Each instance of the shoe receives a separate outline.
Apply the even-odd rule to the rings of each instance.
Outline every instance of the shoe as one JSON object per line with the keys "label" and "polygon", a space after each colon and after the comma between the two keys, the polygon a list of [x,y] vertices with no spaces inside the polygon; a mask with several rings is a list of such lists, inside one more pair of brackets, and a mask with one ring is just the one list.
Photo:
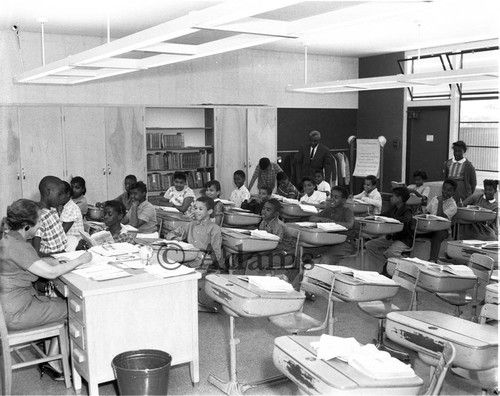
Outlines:
{"label": "shoe", "polygon": [[41,363],[43,364],[39,364],[40,374],[40,378],[41,378],[46,374],[54,380],[57,381],[64,381],[64,373],[60,372],[54,368],[48,363]]}
{"label": "shoe", "polygon": [[307,292],[305,292],[305,296],[307,300],[314,301],[316,301],[316,297],[315,294]]}

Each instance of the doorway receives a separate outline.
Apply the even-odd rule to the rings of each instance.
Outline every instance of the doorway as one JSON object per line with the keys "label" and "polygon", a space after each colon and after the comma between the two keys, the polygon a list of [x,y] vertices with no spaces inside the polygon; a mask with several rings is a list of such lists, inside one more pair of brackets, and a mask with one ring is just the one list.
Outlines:
{"label": "doorway", "polygon": [[448,157],[450,114],[450,106],[440,106],[438,107],[409,107],[407,111],[407,155],[406,178],[407,184],[411,184],[413,179],[413,172],[417,170],[422,170],[426,172],[428,177],[428,181],[438,181],[443,180],[443,166]]}

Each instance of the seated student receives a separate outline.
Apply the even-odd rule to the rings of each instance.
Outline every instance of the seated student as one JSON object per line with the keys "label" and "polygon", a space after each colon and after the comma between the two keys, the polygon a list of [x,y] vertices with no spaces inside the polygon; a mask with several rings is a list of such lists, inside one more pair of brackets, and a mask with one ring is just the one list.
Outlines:
{"label": "seated student", "polygon": [[80,209],[82,216],[86,215],[88,211],[88,205],[87,201],[85,197],[86,189],[86,185],[85,180],[81,177],[78,176],[71,179],[72,200]]}
{"label": "seated student", "polygon": [[370,175],[365,177],[364,183],[363,185],[364,191],[354,196],[355,199],[358,199],[371,205],[372,209],[372,214],[380,214],[382,206],[382,198],[380,193],[377,188],[377,179],[374,175]]}
{"label": "seated student", "polygon": [[193,191],[187,184],[187,176],[185,172],[178,171],[175,172],[173,177],[174,185],[167,190],[164,195],[160,201],[160,205],[164,206],[173,207],[177,208],[180,212],[184,213],[189,216],[191,213],[191,207],[195,199],[195,195]]}
{"label": "seated student", "polygon": [[[442,186],[442,192],[440,196],[436,196],[431,199],[426,207],[426,213],[447,218],[451,221],[457,212],[457,204],[453,197],[458,183],[451,179],[445,179]],[[436,262],[439,257],[439,253],[442,241],[444,241],[449,235],[452,229],[437,231],[420,235],[422,237],[430,238],[431,245],[431,249],[429,261],[432,261]]]}
{"label": "seated student", "polygon": [[65,188],[65,196],[62,202],[63,205],[60,216],[60,220],[68,240],[67,251],[74,251],[78,243],[81,238],[81,234],[84,230],[82,213],[77,205],[71,198],[72,191],[70,184],[64,181],[63,183]]}
{"label": "seated student", "polygon": [[297,189],[290,181],[288,175],[284,172],[279,172],[276,176],[278,186],[277,187],[277,194],[286,198],[294,199],[298,198],[299,193]]}
{"label": "seated student", "polygon": [[111,200],[103,203],[104,211],[104,218],[103,220],[108,230],[111,234],[113,238],[115,243],[121,242],[125,242],[134,243],[135,239],[135,234],[129,233],[125,227],[121,223],[126,214],[126,209],[122,201],[115,200]]}
{"label": "seated student", "polygon": [[414,184],[412,184],[407,187],[411,195],[414,195],[422,199],[422,206],[426,205],[430,191],[430,187],[425,185],[423,181],[427,180],[427,176],[426,171],[418,170],[413,173],[413,178]]}
{"label": "seated student", "polygon": [[39,182],[40,200],[40,204],[42,208],[40,212],[39,226],[32,240],[33,246],[40,257],[47,257],[55,253],[59,253],[65,251],[67,244],[67,238],[59,218],[56,208],[61,205],[65,197],[64,186],[61,180],[54,176],[46,176]]}
{"label": "seated student", "polygon": [[405,204],[411,195],[406,187],[397,187],[392,189],[391,205],[388,211],[381,215],[396,219],[403,223],[403,230],[397,233],[383,236],[373,239],[366,243],[366,249],[365,264],[367,270],[383,273],[388,258],[395,257],[400,257],[403,251],[408,249],[411,246],[413,234],[411,229],[412,217],[412,209]]}
{"label": "seated student", "polygon": [[230,194],[230,200],[234,203],[236,207],[240,208],[243,201],[250,199],[251,196],[249,191],[244,184],[246,177],[245,173],[241,170],[236,170],[233,175],[233,180],[236,187]]}
{"label": "seated student", "polygon": [[266,201],[271,198],[272,191],[270,187],[266,186],[261,186],[258,190],[258,196],[256,197],[252,196],[249,200],[245,200],[242,204],[240,208],[250,210],[252,213],[260,215],[262,211],[263,206]]}
{"label": "seated student", "polygon": [[331,188],[329,183],[328,182],[324,180],[323,170],[315,170],[314,175],[314,179],[316,183],[316,190],[322,192],[324,192],[327,196],[327,198],[330,194],[330,192]]}
{"label": "seated student", "polygon": [[210,217],[213,212],[214,202],[210,197],[202,196],[196,200],[194,207],[195,220],[170,232],[166,235],[165,239],[170,240],[175,240],[186,241],[201,250],[198,254],[197,258],[191,262],[185,264],[191,267],[196,268],[209,264],[213,264],[214,259],[220,263],[222,258],[222,241],[221,230],[219,226],[210,220]]}
{"label": "seated student", "polygon": [[204,194],[208,197],[214,200],[215,206],[211,218],[217,225],[221,226],[223,221],[224,211],[224,204],[220,201],[221,187],[220,182],[216,180],[213,180],[206,183],[205,188]]}
{"label": "seated student", "polygon": [[130,187],[130,193],[133,199],[133,203],[129,211],[123,220],[123,224],[129,224],[138,229],[138,232],[143,233],[152,233],[157,231],[157,224],[156,211],[154,207],[147,199],[147,187],[143,182],[139,181]]}
{"label": "seated student", "polygon": [[302,186],[304,194],[300,199],[300,204],[307,204],[318,205],[326,202],[327,197],[324,192],[316,191],[315,189],[316,185],[313,179],[309,178],[310,177],[306,177],[302,179]]}
{"label": "seated student", "polygon": [[[349,230],[352,230],[354,226],[354,215],[351,209],[344,206],[348,196],[348,190],[341,186],[334,186],[331,190],[331,195],[326,208],[317,214],[310,217],[309,221],[318,222],[333,222],[345,227]],[[338,265],[341,259],[345,256],[353,254],[354,250],[353,242],[354,236],[352,232],[346,231],[348,236],[345,242],[328,247],[313,249],[317,253],[322,252],[322,256],[319,262],[325,264]]]}
{"label": "seated student", "polygon": [[133,203],[133,199],[131,193],[131,186],[136,183],[137,183],[137,177],[134,175],[127,175],[124,180],[124,182],[125,192],[120,195],[113,200],[121,201],[124,205],[127,211],[130,210],[131,207]]}
{"label": "seated student", "polygon": [[480,222],[462,225],[461,232],[462,239],[471,239],[487,241],[494,241],[498,240],[498,203],[495,197],[498,185],[498,181],[488,179],[483,181],[484,190],[484,194],[474,194],[467,198],[463,202],[464,206],[471,205],[491,210],[497,212],[497,218],[489,222]]}

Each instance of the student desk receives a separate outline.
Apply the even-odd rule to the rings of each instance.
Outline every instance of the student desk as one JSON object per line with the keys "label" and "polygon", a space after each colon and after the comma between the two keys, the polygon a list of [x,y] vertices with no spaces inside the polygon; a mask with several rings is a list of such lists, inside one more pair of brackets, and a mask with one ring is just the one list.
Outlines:
{"label": "student desk", "polygon": [[457,263],[463,264],[467,264],[470,258],[473,253],[478,253],[486,255],[492,258],[495,262],[495,267],[498,267],[498,262],[499,254],[498,243],[494,242],[478,241],[472,241],[468,242],[460,240],[455,241],[448,241],[447,246],[446,254]]}
{"label": "student desk", "polygon": [[196,384],[199,380],[198,323],[198,280],[201,275],[197,272],[169,278],[160,278],[149,274],[143,270],[126,270],[134,276],[100,282],[69,273],[59,278],[57,285],[58,290],[67,297],[69,317],[68,321],[74,385],[76,392],[81,389],[81,376],[87,381],[90,395],[98,395],[98,384],[116,379],[111,364],[112,359],[121,352],[140,349],[161,349],[172,355],[172,366],[190,362],[191,381]]}
{"label": "student desk", "polygon": [[457,353],[453,365],[470,370],[486,370],[498,366],[498,336],[497,329],[493,326],[477,324],[469,321],[439,312],[429,311],[404,311],[402,312],[392,312],[387,315],[386,326],[386,334],[388,338],[397,343],[416,351],[420,354],[435,357],[437,352],[442,352],[444,341],[451,342],[455,346]]}
{"label": "student desk", "polygon": [[273,352],[273,360],[276,367],[299,387],[301,394],[318,395],[417,395],[423,383],[422,379],[417,376],[405,378],[376,379],[364,374],[353,367],[337,358],[326,361],[316,358],[316,353],[309,343],[320,340],[318,336],[283,336],[275,339],[275,346]]}

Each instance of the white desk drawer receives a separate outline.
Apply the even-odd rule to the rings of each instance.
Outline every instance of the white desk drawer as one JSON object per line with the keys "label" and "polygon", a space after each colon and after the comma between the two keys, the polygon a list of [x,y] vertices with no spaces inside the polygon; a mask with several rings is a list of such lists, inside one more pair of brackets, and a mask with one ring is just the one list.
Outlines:
{"label": "white desk drawer", "polygon": [[86,352],[74,345],[72,345],[72,362],[75,367],[79,373],[87,379],[88,379],[88,375],[89,371],[88,366],[88,357],[86,353]]}
{"label": "white desk drawer", "polygon": [[69,314],[72,316],[76,317],[79,321],[83,323],[84,322],[83,317],[84,319],[84,305],[83,300],[71,292],[70,291],[68,298],[68,306]]}
{"label": "white desk drawer", "polygon": [[85,336],[84,327],[78,322],[70,319],[69,324],[69,331],[71,339],[81,348],[85,351]]}

